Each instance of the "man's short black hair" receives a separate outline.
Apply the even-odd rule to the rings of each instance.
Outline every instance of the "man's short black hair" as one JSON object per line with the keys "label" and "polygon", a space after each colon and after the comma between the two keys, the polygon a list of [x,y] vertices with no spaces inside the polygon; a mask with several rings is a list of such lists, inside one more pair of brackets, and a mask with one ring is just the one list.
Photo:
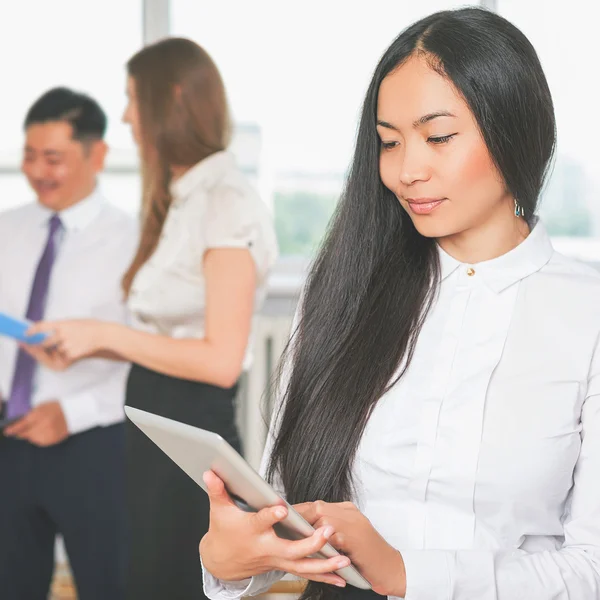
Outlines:
{"label": "man's short black hair", "polygon": [[26,116],[24,124],[25,131],[30,125],[52,122],[65,122],[71,124],[73,132],[73,139],[83,142],[103,140],[107,126],[107,116],[96,100],[85,94],[63,87],[57,87],[46,92],[32,105]]}

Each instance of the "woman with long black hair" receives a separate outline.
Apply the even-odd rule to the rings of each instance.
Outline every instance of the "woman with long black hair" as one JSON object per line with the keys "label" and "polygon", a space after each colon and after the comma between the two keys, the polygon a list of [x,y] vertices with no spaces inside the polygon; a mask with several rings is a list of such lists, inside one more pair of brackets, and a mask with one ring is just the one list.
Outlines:
{"label": "woman with long black hair", "polygon": [[[351,561],[373,585],[373,593],[347,587],[336,594],[354,598],[381,594],[415,600],[564,600],[600,598],[600,276],[593,270],[556,253],[535,211],[555,148],[555,121],[550,91],[534,48],[518,29],[495,13],[473,8],[434,14],[410,26],[388,48],[376,69],[365,100],[351,173],[323,246],[311,270],[284,363],[280,406],[265,455],[265,474],[317,529],[311,538],[293,542],[277,538],[271,526],[286,515],[282,506],[249,515],[235,508],[214,472],[204,475],[211,495],[211,525],[200,546],[205,572],[205,591],[210,598],[231,600],[264,590],[285,571],[310,580],[303,597],[329,599],[345,582],[332,572]],[[328,540],[347,556],[324,560],[309,557]]]}

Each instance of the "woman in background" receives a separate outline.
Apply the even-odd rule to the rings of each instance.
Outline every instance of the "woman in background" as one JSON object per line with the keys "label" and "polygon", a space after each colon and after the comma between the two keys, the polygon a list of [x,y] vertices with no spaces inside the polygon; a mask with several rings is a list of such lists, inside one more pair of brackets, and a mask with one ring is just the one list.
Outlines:
{"label": "woman in background", "polygon": [[[170,38],[144,48],[129,60],[127,88],[129,102],[123,119],[130,125],[141,155],[143,192],[141,240],[135,257],[122,282],[133,318],[132,327],[95,321],[68,321],[40,324],[37,329],[53,332],[46,344],[47,352],[30,349],[38,359],[60,370],[80,358],[101,355],[132,362],[125,401],[128,405],[219,433],[239,450],[240,445],[234,419],[235,383],[251,361],[249,340],[253,315],[265,296],[268,271],[275,261],[277,249],[271,217],[226,149],[229,141],[230,123],[225,92],[219,72],[207,53],[192,41]],[[202,596],[202,577],[197,545],[208,527],[208,501],[205,493],[130,422],[128,428],[128,472],[132,551],[127,600],[195,599]]]}

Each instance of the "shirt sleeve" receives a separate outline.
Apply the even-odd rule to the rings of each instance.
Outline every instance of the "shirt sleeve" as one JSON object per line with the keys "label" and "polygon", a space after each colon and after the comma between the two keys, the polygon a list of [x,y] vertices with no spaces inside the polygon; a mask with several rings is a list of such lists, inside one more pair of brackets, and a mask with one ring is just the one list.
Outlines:
{"label": "shirt sleeve", "polygon": [[68,430],[71,435],[85,431],[97,426],[101,427],[113,424],[124,420],[124,412],[123,408],[126,382],[130,367],[129,363],[99,359],[89,359],[80,362],[81,368],[85,368],[88,373],[94,371],[96,376],[93,380],[88,380],[85,387],[81,391],[68,394],[58,399],[64,414]]}
{"label": "shirt sleeve", "polygon": [[238,600],[244,597],[257,595],[265,592],[275,583],[283,577],[284,573],[280,571],[273,571],[246,579],[239,581],[229,582],[218,579],[214,577],[203,567],[203,582],[205,595],[211,600]]}
{"label": "shirt sleeve", "polygon": [[400,550],[405,562],[407,585],[405,600],[596,600],[600,599],[600,467],[600,352],[597,347],[591,365],[587,391],[581,414],[581,450],[576,466],[564,521],[564,542],[559,550],[529,553],[519,549],[501,552],[470,550],[466,551]]}
{"label": "shirt sleeve", "polygon": [[[225,581],[215,578],[202,565],[204,589],[206,596],[212,600],[238,600],[243,597],[257,595],[265,592],[286,574],[282,571],[273,571],[259,575],[240,581]],[[276,391],[275,397],[279,399],[276,409],[275,416],[271,421],[260,466],[259,473],[264,477],[266,473],[270,458],[276,432],[279,426],[279,419],[281,415],[280,404],[291,373],[291,359],[283,365],[282,375],[279,387]],[[276,477],[272,487],[284,498],[285,494],[280,480]],[[299,309],[297,309],[292,325],[292,336],[299,323]]]}
{"label": "shirt sleeve", "polygon": [[277,258],[278,251],[272,216],[266,206],[254,192],[233,186],[222,186],[216,188],[211,192],[204,221],[205,226],[206,249],[231,248],[243,248],[249,250],[256,265],[259,280],[263,281]]}

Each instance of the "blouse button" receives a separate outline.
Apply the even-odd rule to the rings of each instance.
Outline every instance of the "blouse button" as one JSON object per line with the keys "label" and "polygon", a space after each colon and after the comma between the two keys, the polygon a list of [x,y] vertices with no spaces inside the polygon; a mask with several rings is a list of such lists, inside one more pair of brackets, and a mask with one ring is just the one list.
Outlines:
{"label": "blouse button", "polygon": [[475,269],[471,267],[469,267],[466,272],[469,277],[471,277],[475,275]]}

